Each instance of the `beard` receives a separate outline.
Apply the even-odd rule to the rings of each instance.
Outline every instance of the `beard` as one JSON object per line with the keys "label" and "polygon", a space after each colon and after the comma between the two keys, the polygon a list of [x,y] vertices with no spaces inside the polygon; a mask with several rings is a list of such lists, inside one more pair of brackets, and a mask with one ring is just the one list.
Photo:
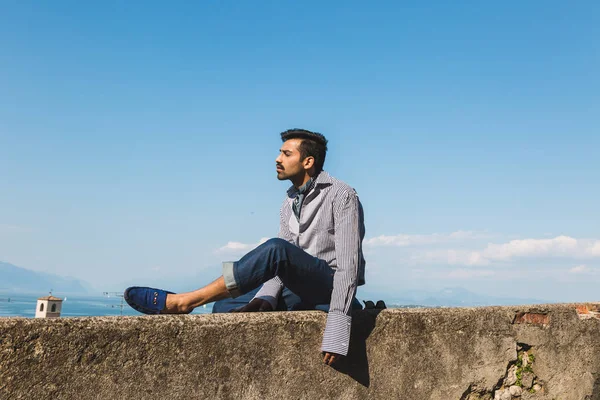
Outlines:
{"label": "beard", "polygon": [[286,174],[284,170],[279,170],[281,171],[277,171],[277,179],[281,181],[286,180],[289,178],[287,174]]}

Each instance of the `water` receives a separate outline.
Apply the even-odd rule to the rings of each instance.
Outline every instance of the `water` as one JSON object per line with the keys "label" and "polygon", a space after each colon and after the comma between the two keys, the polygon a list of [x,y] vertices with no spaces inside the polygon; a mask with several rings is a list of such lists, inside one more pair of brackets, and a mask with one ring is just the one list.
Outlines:
{"label": "water", "polygon": [[[97,296],[67,295],[65,300],[63,300],[61,317],[107,316],[136,316],[143,315],[130,307],[125,301],[121,302],[122,298],[115,296],[108,297],[102,296]],[[0,318],[5,317],[20,317],[33,318],[35,315],[37,299],[47,295],[42,293],[38,295],[17,294],[0,292]],[[205,308],[201,307],[194,310],[191,314],[206,314],[211,312],[212,308],[212,303]],[[64,296],[53,294],[57,297],[65,299]]]}

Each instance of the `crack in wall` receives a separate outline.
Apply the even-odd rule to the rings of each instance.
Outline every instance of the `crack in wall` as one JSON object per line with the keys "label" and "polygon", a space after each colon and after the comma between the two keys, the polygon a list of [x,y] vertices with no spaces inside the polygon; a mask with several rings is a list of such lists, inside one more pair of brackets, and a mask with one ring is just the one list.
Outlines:
{"label": "crack in wall", "polygon": [[512,360],[508,363],[505,374],[501,377],[491,390],[487,389],[477,382],[471,383],[459,399],[461,400],[507,400],[520,399],[527,392],[530,396],[535,394],[544,392],[544,386],[543,381],[539,380],[533,369],[535,357],[532,347],[525,343],[516,342],[517,357],[516,360]]}

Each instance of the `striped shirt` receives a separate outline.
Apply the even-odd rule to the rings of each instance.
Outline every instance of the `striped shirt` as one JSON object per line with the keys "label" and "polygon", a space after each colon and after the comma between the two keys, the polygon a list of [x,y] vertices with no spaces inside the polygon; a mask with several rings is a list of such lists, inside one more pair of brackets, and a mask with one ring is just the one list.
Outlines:
{"label": "striped shirt", "polygon": [[[357,286],[365,283],[364,276],[365,262],[362,251],[362,241],[365,234],[363,210],[355,190],[343,182],[332,177],[323,170],[316,178],[304,198],[299,219],[291,208],[298,191],[293,185],[288,191],[280,212],[280,226],[279,237],[301,248],[310,254],[327,262],[335,271],[329,312],[325,329],[321,350],[326,352],[347,355],[350,338],[352,303]],[[264,284],[255,297],[278,299],[284,285],[279,278],[275,277]]]}

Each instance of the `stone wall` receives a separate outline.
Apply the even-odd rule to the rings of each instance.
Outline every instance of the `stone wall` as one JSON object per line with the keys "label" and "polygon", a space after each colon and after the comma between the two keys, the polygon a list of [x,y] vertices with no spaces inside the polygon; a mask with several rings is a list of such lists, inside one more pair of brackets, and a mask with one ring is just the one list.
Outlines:
{"label": "stone wall", "polygon": [[0,399],[314,399],[447,399],[468,400],[481,399],[600,400],[600,303],[509,307],[368,310],[355,313],[351,354],[334,369],[323,364],[319,349],[326,313],[313,312],[123,317],[63,318],[52,320],[0,318]]}

